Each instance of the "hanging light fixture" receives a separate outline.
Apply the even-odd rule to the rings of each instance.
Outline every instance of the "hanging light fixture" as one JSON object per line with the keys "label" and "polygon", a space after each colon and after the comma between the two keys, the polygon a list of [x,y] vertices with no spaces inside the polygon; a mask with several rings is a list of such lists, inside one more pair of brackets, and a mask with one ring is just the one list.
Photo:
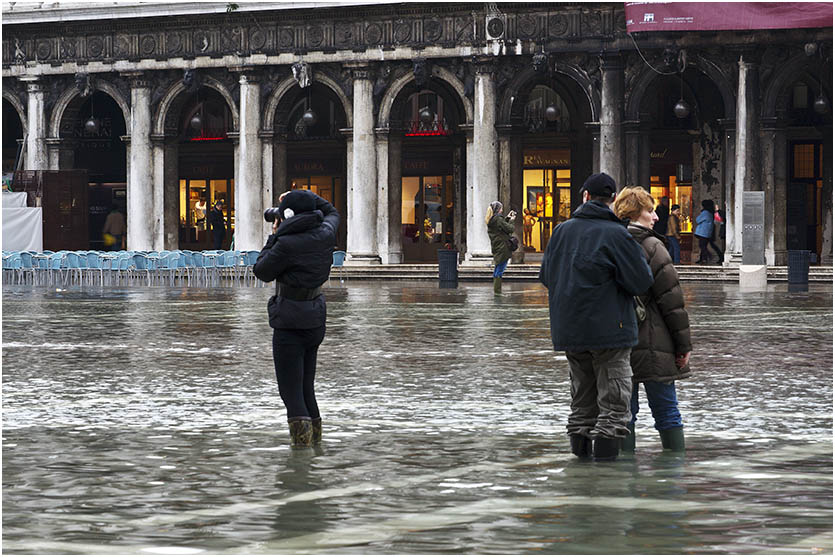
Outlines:
{"label": "hanging light fixture", "polygon": [[312,108],[311,90],[308,88],[307,103],[306,102],[307,107],[302,116],[302,122],[304,126],[309,128],[313,126],[317,123],[318,119],[318,115]]}
{"label": "hanging light fixture", "polygon": [[190,125],[192,129],[196,132],[201,132],[203,124],[202,119],[203,106],[200,100],[200,90],[198,89],[197,95],[198,107],[199,111],[195,113],[192,117],[190,121]]}
{"label": "hanging light fixture", "polygon": [[550,105],[545,108],[544,115],[545,119],[550,122],[556,121],[560,116],[560,112],[558,108],[554,105]]}
{"label": "hanging light fixture", "polygon": [[419,112],[419,118],[421,122],[425,124],[429,124],[433,122],[435,117],[434,113],[429,106],[424,106],[426,107],[421,108]]}
{"label": "hanging light fixture", "polygon": [[825,97],[821,93],[814,102],[813,106],[815,113],[822,115],[826,114],[829,110],[829,104]]}
{"label": "hanging light fixture", "polygon": [[680,73],[680,98],[673,108],[673,110],[677,118],[682,119],[686,118],[689,116],[691,109],[689,104],[684,100],[683,93],[683,68]]}
{"label": "hanging light fixture", "polygon": [[84,126],[85,131],[90,135],[94,135],[98,133],[100,129],[100,123],[99,119],[95,118],[94,113],[93,100],[94,96],[92,93],[90,97],[91,110],[91,114],[89,118],[85,121]]}

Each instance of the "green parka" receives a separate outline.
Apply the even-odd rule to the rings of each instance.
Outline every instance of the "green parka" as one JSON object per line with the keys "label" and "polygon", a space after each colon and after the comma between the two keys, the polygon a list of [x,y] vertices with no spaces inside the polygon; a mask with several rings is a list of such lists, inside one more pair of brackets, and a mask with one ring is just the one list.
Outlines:
{"label": "green parka", "polygon": [[494,265],[498,265],[510,259],[512,254],[509,245],[509,239],[514,231],[514,226],[503,214],[497,214],[492,217],[488,223],[488,234],[491,244],[491,249],[493,256],[493,261]]}
{"label": "green parka", "polygon": [[655,280],[650,289],[641,297],[647,309],[647,316],[639,326],[638,343],[632,350],[631,361],[634,382],[655,381],[666,382],[689,377],[691,373],[689,365],[679,369],[675,363],[676,355],[690,352],[692,348],[688,315],[684,306],[684,297],[680,285],[678,276],[662,236],[651,230],[636,223],[629,223],[628,230],[643,249]]}

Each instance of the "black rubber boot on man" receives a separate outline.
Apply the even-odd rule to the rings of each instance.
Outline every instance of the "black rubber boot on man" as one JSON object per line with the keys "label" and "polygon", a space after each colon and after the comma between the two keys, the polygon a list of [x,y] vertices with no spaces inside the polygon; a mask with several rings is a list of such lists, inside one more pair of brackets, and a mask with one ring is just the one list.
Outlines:
{"label": "black rubber boot on man", "polygon": [[635,424],[628,424],[629,434],[621,440],[621,451],[628,453],[634,453],[636,445],[635,430]]}
{"label": "black rubber boot on man", "polygon": [[291,448],[294,449],[308,448],[312,447],[313,431],[311,419],[308,417],[295,417],[288,419],[291,441]]}
{"label": "black rubber boot on man", "polygon": [[322,421],[321,417],[312,419],[312,441],[315,445],[321,443],[322,439]]}
{"label": "black rubber boot on man", "polygon": [[658,431],[661,438],[663,449],[675,452],[685,452],[685,443],[683,431],[683,426],[671,429]]}
{"label": "black rubber boot on man", "polygon": [[621,440],[618,438],[606,438],[600,437],[593,440],[593,456],[595,461],[608,461],[615,460],[619,453]]}
{"label": "black rubber boot on man", "polygon": [[501,294],[502,286],[502,277],[494,277],[493,280],[494,290],[494,294]]}
{"label": "black rubber boot on man", "polygon": [[592,440],[582,435],[576,434],[569,434],[570,440],[571,450],[574,455],[580,458],[587,458],[591,457],[592,449]]}

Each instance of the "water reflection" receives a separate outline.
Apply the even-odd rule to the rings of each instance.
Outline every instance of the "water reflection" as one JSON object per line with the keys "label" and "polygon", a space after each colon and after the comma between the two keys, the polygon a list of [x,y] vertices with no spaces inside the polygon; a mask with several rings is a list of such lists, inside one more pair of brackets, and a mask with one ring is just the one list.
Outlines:
{"label": "water reflection", "polygon": [[546,296],[537,284],[511,284],[502,298],[494,298],[490,285],[462,285],[458,290],[440,290],[432,283],[345,283],[329,287],[328,335],[320,352],[318,394],[323,411],[325,442],[319,451],[290,451],[269,348],[270,330],[264,317],[268,289],[99,289],[62,291],[6,286],[3,292],[3,551],[17,553],[174,553],[221,552],[424,553],[447,552],[504,553],[671,553],[832,552],[832,286],[811,285],[809,292],[791,292],[782,284],[761,293],[740,292],[735,285],[684,285],[694,329],[693,377],[678,388],[688,445],[686,457],[664,454],[647,413],[639,418],[636,455],[611,463],[581,463],[569,455],[564,430],[569,398],[566,359],[549,348]]}

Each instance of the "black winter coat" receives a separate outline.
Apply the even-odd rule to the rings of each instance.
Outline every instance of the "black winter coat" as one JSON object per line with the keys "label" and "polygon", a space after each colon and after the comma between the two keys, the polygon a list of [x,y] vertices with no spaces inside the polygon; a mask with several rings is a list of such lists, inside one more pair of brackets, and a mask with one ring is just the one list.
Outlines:
{"label": "black winter coat", "polygon": [[631,364],[634,382],[655,381],[667,382],[688,377],[691,373],[689,365],[679,369],[675,363],[676,355],[690,352],[692,348],[688,315],[684,306],[684,298],[677,273],[665,244],[664,238],[652,230],[632,222],[627,229],[643,249],[655,280],[650,289],[641,296],[647,310],[647,316],[640,326],[638,344],[632,349]]}
{"label": "black winter coat", "polygon": [[223,232],[225,235],[226,229],[226,223],[222,211],[212,207],[208,214],[208,222],[213,232]]}
{"label": "black winter coat", "polygon": [[[295,288],[313,289],[319,287],[328,280],[340,217],[334,207],[330,203],[310,192],[316,199],[316,210],[303,212],[281,222],[276,233],[269,236],[254,265],[254,276],[265,282],[276,280],[282,284]],[[320,294],[312,300],[300,301],[274,296],[269,299],[268,310],[271,327],[278,329],[311,329],[325,325],[326,311],[324,296]]]}
{"label": "black winter coat", "polygon": [[579,207],[569,220],[558,225],[550,239],[543,258],[539,279],[549,290],[551,334],[555,350],[582,351],[633,347],[637,342],[638,333],[633,296],[645,292],[652,284],[652,276],[641,248],[627,231],[625,226],[605,204],[591,201]]}

